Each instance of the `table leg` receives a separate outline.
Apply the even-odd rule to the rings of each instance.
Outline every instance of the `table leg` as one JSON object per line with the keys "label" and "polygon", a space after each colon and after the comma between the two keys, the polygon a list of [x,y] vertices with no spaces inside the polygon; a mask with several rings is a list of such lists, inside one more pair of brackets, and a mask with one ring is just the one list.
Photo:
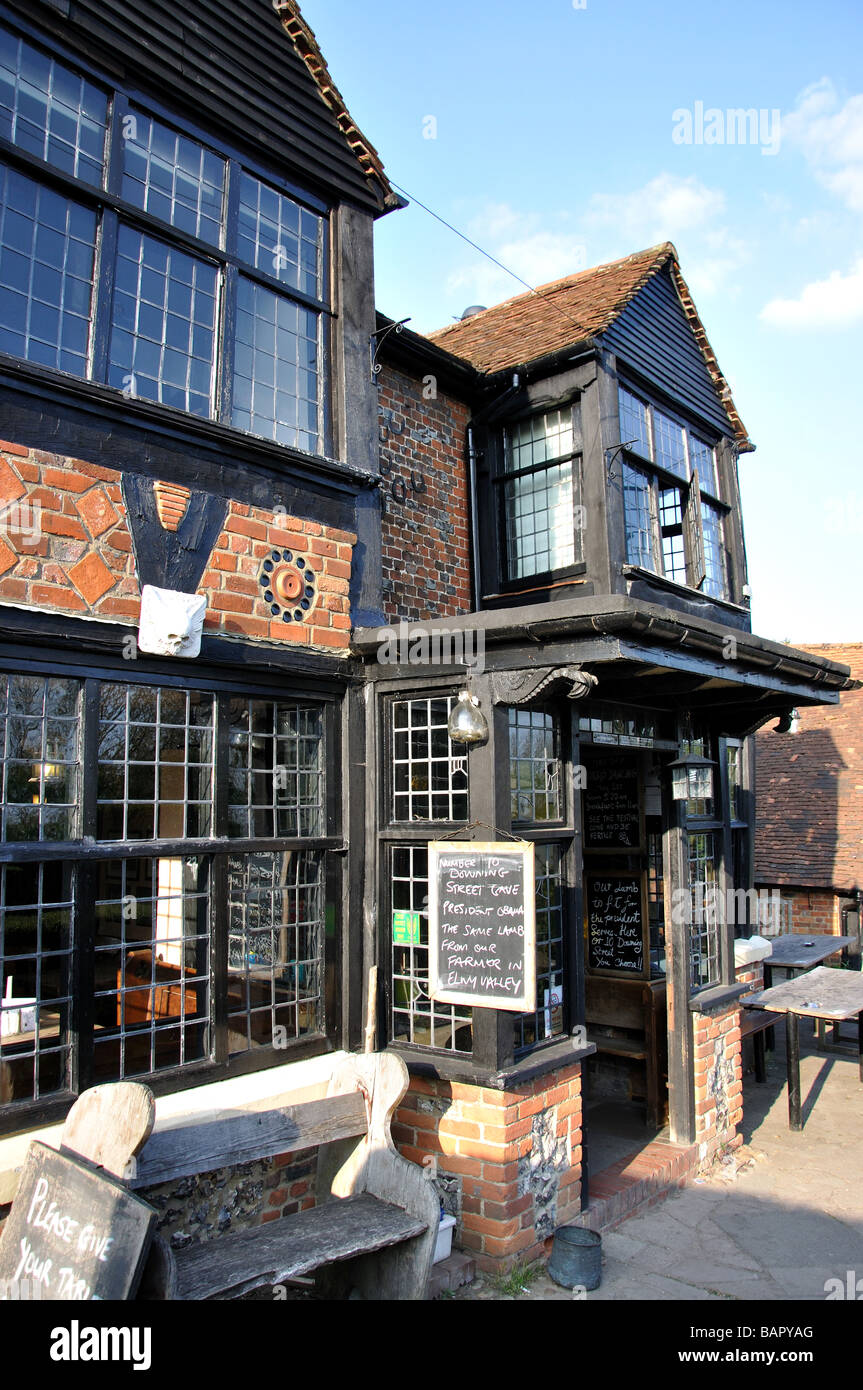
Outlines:
{"label": "table leg", "polygon": [[[764,989],[772,988],[773,978],[772,966],[764,959],[763,966],[763,973]],[[775,1051],[775,1029],[771,1026],[766,1032],[765,1044],[768,1050]]]}
{"label": "table leg", "polygon": [[863,1012],[858,1014],[858,1054],[859,1076],[861,1083],[863,1083]]}
{"label": "table leg", "polygon": [[802,1131],[799,1040],[799,1020],[796,1014],[789,1012],[786,1017],[787,1076],[789,1097],[789,1126],[792,1131]]}

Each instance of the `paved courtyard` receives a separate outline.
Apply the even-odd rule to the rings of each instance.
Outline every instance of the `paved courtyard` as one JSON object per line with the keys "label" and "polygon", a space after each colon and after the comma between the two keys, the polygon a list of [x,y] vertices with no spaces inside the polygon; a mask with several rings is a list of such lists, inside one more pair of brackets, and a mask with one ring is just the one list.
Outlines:
{"label": "paved courtyard", "polygon": [[[801,1078],[804,1103],[804,1131],[789,1131],[783,1025],[777,1028],[777,1053],[768,1055],[768,1080],[759,1086],[750,1073],[744,1080],[744,1148],[710,1175],[603,1234],[603,1267],[601,1288],[586,1295],[588,1301],[639,1300],[825,1300],[828,1280],[861,1280],[857,1297],[863,1297],[863,1098],[856,1058],[816,1052],[809,1024],[801,1024]],[[574,1294],[556,1285],[542,1268],[516,1293],[484,1275],[455,1297],[481,1299],[570,1300]],[[851,1040],[852,1027],[845,1024],[842,1037]]]}

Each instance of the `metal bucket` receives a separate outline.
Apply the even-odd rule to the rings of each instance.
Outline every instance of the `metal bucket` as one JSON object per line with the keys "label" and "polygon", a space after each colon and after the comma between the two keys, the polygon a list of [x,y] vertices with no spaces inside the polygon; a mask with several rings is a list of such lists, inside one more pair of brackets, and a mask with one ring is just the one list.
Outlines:
{"label": "metal bucket", "polygon": [[601,1235],[593,1231],[575,1226],[560,1226],[555,1233],[552,1250],[548,1265],[548,1273],[558,1285],[569,1289],[580,1287],[590,1290],[598,1288],[601,1282]]}

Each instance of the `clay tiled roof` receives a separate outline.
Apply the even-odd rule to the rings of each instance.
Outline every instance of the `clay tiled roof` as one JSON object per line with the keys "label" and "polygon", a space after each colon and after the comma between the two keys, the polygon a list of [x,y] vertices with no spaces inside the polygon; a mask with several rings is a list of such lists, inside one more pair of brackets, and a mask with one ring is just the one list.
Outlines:
{"label": "clay tiled roof", "polygon": [[717,391],[733,427],[742,452],[753,448],[734,403],[679,267],[675,245],[666,242],[616,261],[584,270],[517,297],[427,335],[435,343],[487,373],[516,368],[601,335],[621,313],[650,278],[668,267],[686,316],[698,342]]}
{"label": "clay tiled roof", "polygon": [[[845,891],[863,884],[863,689],[842,692],[839,705],[801,708],[799,732],[780,736],[769,726],[756,735],[756,798],[757,808],[755,882],[765,885],[835,888]],[[853,677],[863,678],[863,644],[801,645],[801,650],[849,666]]]}
{"label": "clay tiled roof", "polygon": [[339,91],[332,78],[314,33],[302,15],[297,0],[273,0],[273,5],[298,54],[302,58],[318,87],[323,100],[332,112],[356,157],[367,176],[378,181],[384,193],[386,205],[390,207],[402,206],[402,201],[389,184],[379,154],[355,124]]}

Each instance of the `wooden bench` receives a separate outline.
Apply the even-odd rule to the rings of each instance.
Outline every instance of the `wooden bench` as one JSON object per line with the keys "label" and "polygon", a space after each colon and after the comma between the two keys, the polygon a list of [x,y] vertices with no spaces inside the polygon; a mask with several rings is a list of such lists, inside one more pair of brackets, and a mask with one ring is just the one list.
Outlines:
{"label": "wooden bench", "polygon": [[595,1046],[598,1053],[621,1057],[642,1065],[645,1082],[645,1097],[648,1123],[658,1129],[664,1125],[667,1113],[667,1052],[666,981],[613,979],[609,977],[588,976],[585,981],[586,1007],[585,1012],[589,1042]]}
{"label": "wooden bench", "polygon": [[[408,1087],[407,1067],[395,1054],[341,1054],[278,1068],[281,1092],[229,1109],[200,1109],[160,1119],[149,1088],[135,1083],[116,1083],[87,1090],[72,1107],[63,1130],[62,1146],[124,1180],[137,1191],[179,1178],[275,1155],[316,1148],[318,1153],[315,1208],[175,1251],[157,1240],[138,1297],[187,1300],[230,1299],[322,1269],[320,1289],[329,1298],[356,1296],[377,1300],[423,1299],[426,1293],[439,1224],[439,1199],[424,1170],[397,1154],[390,1135],[391,1117]],[[320,1080],[324,1060],[328,1078]]]}
{"label": "wooden bench", "polygon": [[741,1018],[741,1040],[752,1037],[756,1081],[762,1083],[766,1081],[766,1060],[765,1049],[768,1044],[773,1051],[773,1030],[781,1016],[764,1009],[744,1007]]}

